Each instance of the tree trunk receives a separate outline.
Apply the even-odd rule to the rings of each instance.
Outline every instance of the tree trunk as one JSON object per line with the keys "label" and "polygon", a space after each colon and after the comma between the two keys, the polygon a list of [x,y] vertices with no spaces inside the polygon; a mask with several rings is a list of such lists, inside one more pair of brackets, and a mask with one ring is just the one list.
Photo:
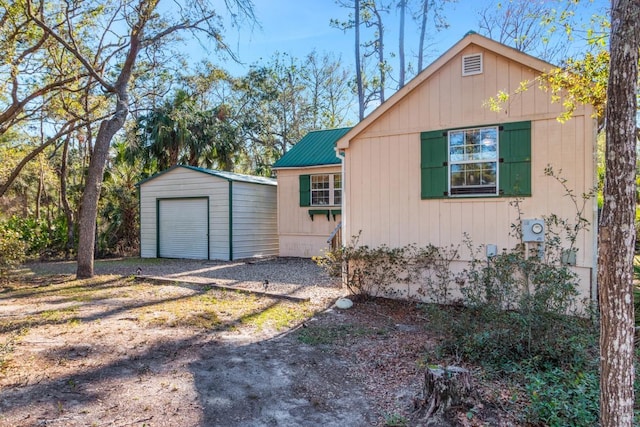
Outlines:
{"label": "tree trunk", "polygon": [[112,118],[101,123],[96,139],[90,161],[84,190],[82,198],[79,222],[79,239],[77,259],[77,271],[76,275],[78,279],[89,278],[94,275],[94,252],[96,240],[96,227],[98,203],[111,141],[114,135],[123,127],[128,111],[128,98],[126,93],[119,95],[115,113]]}
{"label": "tree trunk", "polygon": [[360,45],[360,0],[354,0],[354,20],[355,42],[355,55],[356,77],[357,90],[358,98],[359,118],[360,122],[364,117],[365,106],[364,97],[364,90],[361,64]]}
{"label": "tree trunk", "polygon": [[67,188],[68,164],[68,150],[70,139],[68,135],[64,142],[62,154],[60,173],[60,194],[61,202],[67,225],[67,240],[65,246],[65,259],[69,258],[75,243],[75,227],[73,217],[73,212],[68,201]]}
{"label": "tree trunk", "polygon": [[632,427],[634,419],[634,317],[633,294],[633,265],[635,234],[634,222],[636,190],[635,186],[636,164],[636,94],[638,74],[638,51],[640,44],[640,0],[612,0],[610,50],[611,55],[606,114],[606,171],[604,191],[604,205],[600,221],[598,265],[598,276],[601,317],[600,347],[601,351],[600,405],[601,426],[606,427]]}
{"label": "tree trunk", "polygon": [[439,367],[427,369],[425,373],[425,380],[423,388],[423,394],[424,400],[420,402],[425,412],[423,419],[428,420],[433,414],[442,414],[452,406],[461,404],[468,397],[472,390],[470,372],[466,369],[454,366],[450,366],[443,369]]}
{"label": "tree trunk", "polygon": [[[124,125],[128,112],[128,86],[137,57],[141,47],[141,37],[145,22],[139,22],[133,29],[130,39],[130,43],[126,58],[115,83],[111,89],[117,97],[114,114],[111,118],[102,122],[97,135],[90,161],[82,199],[78,225],[78,232],[79,238],[77,260],[77,268],[76,277],[80,279],[93,277],[94,271],[94,253],[96,241],[98,203],[111,141],[113,137]],[[152,12],[157,3],[154,3],[147,12]],[[140,19],[147,19],[146,15]]]}
{"label": "tree trunk", "polygon": [[407,0],[400,0],[399,5],[400,13],[399,42],[399,50],[398,54],[399,58],[399,88],[403,87],[405,83],[405,73],[406,69],[405,62],[404,38],[405,28],[405,16],[406,12]]}
{"label": "tree trunk", "polygon": [[378,56],[378,70],[380,78],[380,87],[379,89],[380,103],[384,103],[386,99],[385,95],[386,75],[386,64],[384,54],[384,27],[380,12],[374,2],[373,5],[373,11],[376,17],[377,24],[376,22],[375,26],[377,27],[378,37],[377,46]]}
{"label": "tree trunk", "polygon": [[35,211],[36,219],[40,221],[41,215],[41,209],[42,195],[44,188],[44,167],[43,163],[42,156],[40,156],[39,167],[39,175],[37,191],[36,198],[36,207]]}
{"label": "tree trunk", "polygon": [[418,67],[417,72],[420,73],[423,69],[424,51],[424,47],[426,34],[427,18],[429,7],[429,2],[432,0],[423,0],[423,8],[421,20],[420,33],[419,43],[418,58]]}

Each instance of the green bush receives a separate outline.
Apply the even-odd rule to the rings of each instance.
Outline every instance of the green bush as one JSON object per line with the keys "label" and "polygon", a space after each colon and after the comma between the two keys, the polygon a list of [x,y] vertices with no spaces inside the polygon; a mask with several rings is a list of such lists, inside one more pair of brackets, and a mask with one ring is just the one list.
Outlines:
{"label": "green bush", "polygon": [[516,310],[496,311],[489,309],[439,306],[430,304],[423,306],[429,323],[429,327],[442,337],[435,352],[441,356],[454,358],[477,364],[492,372],[506,372],[523,362],[541,369],[549,367],[585,366],[597,359],[598,337],[597,331],[591,322],[587,319],[549,313],[537,315],[534,321],[537,327],[529,328],[531,318]]}
{"label": "green bush", "polygon": [[[450,269],[451,262],[459,258],[457,247],[441,248],[431,245],[421,247],[411,244],[398,248],[391,248],[385,245],[374,248],[358,245],[360,234],[353,236],[350,244],[325,253],[323,257],[313,257],[314,261],[334,277],[343,277],[345,285],[352,295],[367,296],[403,296],[408,298],[412,296],[410,286],[417,283],[416,292],[423,297],[439,304],[451,303],[452,285],[458,278]],[[407,290],[399,289],[401,285],[407,285]]]}
{"label": "green bush", "polygon": [[536,371],[525,374],[526,390],[531,403],[525,414],[527,421],[531,423],[552,426],[562,426],[589,427],[598,425],[599,419],[599,376],[596,368],[584,371],[580,370],[566,370],[559,368],[553,368],[546,371]]}
{"label": "green bush", "polygon": [[18,234],[20,239],[25,245],[26,256],[31,257],[40,257],[59,254],[64,251],[67,237],[66,234],[67,229],[65,217],[60,216],[50,221],[28,217],[13,216],[6,221],[4,227]]}
{"label": "green bush", "polygon": [[4,274],[5,271],[18,265],[25,260],[25,256],[26,246],[22,240],[20,234],[14,230],[8,228],[4,225],[0,224],[0,274]]}

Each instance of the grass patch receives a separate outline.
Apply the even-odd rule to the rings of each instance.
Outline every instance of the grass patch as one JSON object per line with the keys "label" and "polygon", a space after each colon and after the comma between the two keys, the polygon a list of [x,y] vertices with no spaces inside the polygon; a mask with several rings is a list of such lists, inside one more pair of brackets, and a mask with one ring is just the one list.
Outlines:
{"label": "grass patch", "polygon": [[148,307],[135,310],[139,315],[139,320],[153,326],[188,327],[199,329],[214,329],[223,324],[218,315],[218,309],[216,305],[211,303],[205,298],[201,296],[190,296],[182,299],[161,302]]}
{"label": "grass patch", "polygon": [[272,299],[231,291],[212,289],[203,294],[198,294],[160,302],[134,311],[139,320],[153,326],[186,327],[201,329],[234,329],[241,325],[252,327],[260,330],[265,329],[274,329],[279,331],[295,325],[305,320],[313,314],[313,310],[309,303],[297,303],[276,301]]}
{"label": "grass patch", "polygon": [[346,342],[351,338],[355,338],[375,334],[379,335],[387,333],[385,331],[366,328],[352,324],[342,324],[340,325],[318,326],[309,326],[299,331],[298,338],[301,342],[310,345],[323,345]]}
{"label": "grass patch", "polygon": [[241,321],[242,324],[252,326],[260,330],[269,329],[274,329],[278,331],[288,328],[300,323],[311,316],[313,312],[308,303],[279,302],[248,316],[244,317]]}
{"label": "grass patch", "polygon": [[42,320],[46,322],[58,324],[67,322],[68,321],[77,320],[75,317],[79,310],[80,305],[76,305],[54,310],[47,310],[39,313],[38,317]]}

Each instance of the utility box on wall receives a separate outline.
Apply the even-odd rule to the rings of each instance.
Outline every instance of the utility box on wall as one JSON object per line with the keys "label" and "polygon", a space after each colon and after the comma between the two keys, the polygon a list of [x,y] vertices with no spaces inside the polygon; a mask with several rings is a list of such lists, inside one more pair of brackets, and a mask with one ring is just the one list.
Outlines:
{"label": "utility box on wall", "polygon": [[524,243],[531,242],[544,242],[545,236],[545,225],[544,220],[540,219],[524,219],[521,224],[522,228],[522,239]]}

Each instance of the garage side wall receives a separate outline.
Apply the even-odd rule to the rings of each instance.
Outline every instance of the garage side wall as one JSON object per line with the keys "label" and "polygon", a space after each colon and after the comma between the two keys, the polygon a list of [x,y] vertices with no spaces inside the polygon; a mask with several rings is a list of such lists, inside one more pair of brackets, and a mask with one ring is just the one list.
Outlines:
{"label": "garage side wall", "polygon": [[232,230],[233,254],[234,259],[258,256],[277,256],[279,251],[277,227],[277,187],[272,185],[263,185],[233,181],[232,186],[232,199],[233,209],[232,218],[233,226]]}
{"label": "garage side wall", "polygon": [[210,226],[209,235],[210,259],[229,259],[228,220],[228,180],[183,168],[177,168],[140,185],[140,224],[141,258],[157,258],[157,199],[173,199],[199,197],[209,197]]}

